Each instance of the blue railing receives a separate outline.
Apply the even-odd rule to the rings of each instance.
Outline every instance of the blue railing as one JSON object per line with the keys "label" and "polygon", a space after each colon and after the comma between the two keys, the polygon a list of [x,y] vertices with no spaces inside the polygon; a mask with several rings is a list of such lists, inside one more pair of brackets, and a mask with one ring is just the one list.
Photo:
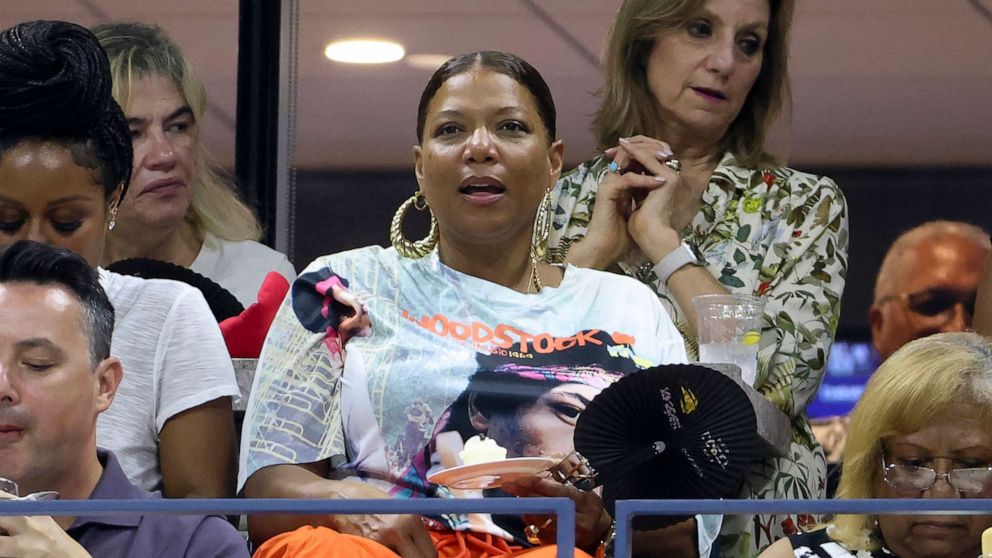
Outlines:
{"label": "blue railing", "polygon": [[[241,499],[191,499],[0,501],[0,516],[27,515],[106,515],[165,514],[210,514],[227,515],[283,513],[306,514],[407,514],[492,513],[520,515],[526,513],[554,514],[558,518],[557,541],[559,558],[572,557],[574,553],[575,511],[573,502],[565,498],[508,498],[452,499],[431,498],[427,499],[361,500]],[[616,541],[616,557],[630,557],[633,518],[640,515],[751,514],[915,514],[932,513],[955,514],[992,514],[992,499],[880,499],[872,500],[636,500],[618,501],[616,505],[617,536]]]}

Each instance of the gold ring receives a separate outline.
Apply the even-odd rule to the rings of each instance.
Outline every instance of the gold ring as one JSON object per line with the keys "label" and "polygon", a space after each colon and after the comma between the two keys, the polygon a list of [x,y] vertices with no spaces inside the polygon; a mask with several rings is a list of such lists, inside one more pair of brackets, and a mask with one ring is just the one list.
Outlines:
{"label": "gold ring", "polygon": [[668,167],[676,173],[680,173],[682,166],[682,164],[680,160],[673,158],[664,161],[664,165]]}

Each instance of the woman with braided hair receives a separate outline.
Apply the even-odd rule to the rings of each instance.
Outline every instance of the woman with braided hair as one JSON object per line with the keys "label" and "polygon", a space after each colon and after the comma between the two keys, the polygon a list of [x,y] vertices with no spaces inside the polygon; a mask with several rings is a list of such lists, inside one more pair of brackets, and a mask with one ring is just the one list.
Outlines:
{"label": "woman with braided hair", "polygon": [[[107,232],[115,227],[115,216],[127,189],[132,169],[132,144],[124,114],[114,100],[108,59],[91,32],[73,23],[34,20],[0,32],[0,246],[25,238],[72,250],[97,267],[103,257]],[[231,397],[239,394],[231,362],[219,330],[200,292],[179,282],[126,277],[99,268],[100,280],[117,312],[111,354],[121,359],[126,374],[113,405],[98,420],[97,443],[115,453],[131,482],[147,490],[161,490],[166,497],[220,497],[234,495],[235,442]]]}

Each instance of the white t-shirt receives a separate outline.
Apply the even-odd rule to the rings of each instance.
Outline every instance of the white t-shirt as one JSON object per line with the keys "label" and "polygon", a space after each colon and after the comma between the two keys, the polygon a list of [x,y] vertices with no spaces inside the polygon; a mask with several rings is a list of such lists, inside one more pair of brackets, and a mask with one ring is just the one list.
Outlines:
{"label": "white t-shirt", "polygon": [[272,271],[280,272],[291,284],[296,277],[296,271],[285,255],[260,243],[252,241],[227,241],[208,232],[199,253],[189,268],[213,280],[234,295],[245,308],[257,301],[257,293],[267,274]]}
{"label": "white t-shirt", "polygon": [[[509,457],[571,451],[571,423],[586,401],[626,373],[654,364],[686,362],[683,340],[654,293],[630,277],[567,266],[561,285],[526,294],[450,269],[434,253],[418,261],[399,257],[394,250],[372,247],[319,258],[300,276],[275,319],[265,343],[247,409],[243,433],[239,487],[255,470],[278,463],[304,463],[342,456],[338,474],[351,474],[396,496],[473,497],[439,488],[425,481],[430,469],[437,469],[436,436],[466,424],[468,410],[461,404],[471,391],[483,395],[513,393],[521,396],[520,407],[550,409],[555,412],[553,439],[522,426],[533,417],[529,412],[504,436],[496,433],[496,420],[510,425],[513,403],[494,403],[487,412],[492,422],[487,434],[511,451]],[[448,528],[488,532],[505,537],[514,535],[478,513],[468,517],[447,514],[443,519]],[[344,288],[366,307],[371,327],[354,329],[347,325],[348,312],[331,293]],[[461,427],[462,439],[474,434]]]}
{"label": "white t-shirt", "polygon": [[200,292],[194,288],[176,281],[125,276],[99,269],[100,281],[115,309],[115,325],[110,353],[122,361],[124,374],[112,405],[100,415],[97,424],[97,444],[114,452],[128,477],[135,485],[150,491],[161,490],[162,480],[158,455],[158,435],[165,423],[176,414],[221,397],[237,396],[239,392],[231,360],[218,326]]}

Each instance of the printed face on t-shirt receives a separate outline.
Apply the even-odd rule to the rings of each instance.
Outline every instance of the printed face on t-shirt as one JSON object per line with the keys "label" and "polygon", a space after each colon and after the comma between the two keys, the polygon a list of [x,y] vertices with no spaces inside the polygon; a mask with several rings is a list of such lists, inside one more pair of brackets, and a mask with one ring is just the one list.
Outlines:
{"label": "printed face on t-shirt", "polygon": [[508,450],[507,457],[566,455],[574,451],[572,439],[578,416],[598,393],[599,389],[586,385],[574,383],[565,383],[552,388],[539,395],[533,402],[521,404],[512,409],[495,413],[488,420],[486,435]]}

